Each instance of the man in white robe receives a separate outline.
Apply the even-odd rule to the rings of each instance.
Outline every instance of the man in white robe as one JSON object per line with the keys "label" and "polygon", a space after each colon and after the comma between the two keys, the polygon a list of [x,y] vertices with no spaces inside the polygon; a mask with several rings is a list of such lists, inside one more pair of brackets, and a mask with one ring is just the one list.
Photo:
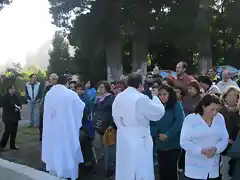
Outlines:
{"label": "man in white robe", "polygon": [[68,178],[74,180],[78,179],[78,165],[83,162],[83,158],[80,145],[79,138],[79,132],[82,125],[82,118],[85,105],[80,99],[76,93],[66,88],[67,80],[67,76],[60,76],[58,80],[58,84],[52,87],[45,97],[44,109],[43,124],[42,151],[42,161],[46,163],[46,170],[55,174],[59,177]]}
{"label": "man in white robe", "polygon": [[149,99],[148,96],[142,94],[141,92],[143,88],[143,77],[138,73],[133,73],[128,76],[127,85],[128,83],[128,88],[124,91],[116,96],[112,109],[112,113],[115,123],[117,127],[117,140],[116,169],[116,176],[115,180],[155,180],[154,175],[153,152],[153,143],[152,138],[150,132],[150,121],[157,121],[161,119],[165,112],[165,108],[160,101],[157,96],[158,92],[157,90],[153,91],[153,100]]}

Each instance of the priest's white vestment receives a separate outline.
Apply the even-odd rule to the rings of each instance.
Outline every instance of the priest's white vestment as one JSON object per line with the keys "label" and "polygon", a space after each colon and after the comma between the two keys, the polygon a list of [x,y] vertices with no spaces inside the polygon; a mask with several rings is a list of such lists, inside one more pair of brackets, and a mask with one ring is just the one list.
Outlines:
{"label": "priest's white vestment", "polygon": [[79,138],[79,132],[82,125],[82,118],[85,105],[80,99],[76,93],[62,85],[54,85],[50,90],[45,96],[44,105],[43,126],[42,149],[42,161],[46,163],[46,170],[52,172],[56,173],[58,177],[69,178],[76,180],[78,177],[78,165],[83,162],[83,158],[80,145]]}
{"label": "priest's white vestment", "polygon": [[139,92],[135,88],[129,87],[126,90],[116,96],[112,109],[112,113],[115,123],[117,127],[117,137],[116,168],[116,176],[115,180],[155,180],[154,175],[153,152],[153,143],[152,138],[150,132],[150,121],[157,121],[161,119],[165,112],[165,108],[157,97],[153,95],[153,100]]}

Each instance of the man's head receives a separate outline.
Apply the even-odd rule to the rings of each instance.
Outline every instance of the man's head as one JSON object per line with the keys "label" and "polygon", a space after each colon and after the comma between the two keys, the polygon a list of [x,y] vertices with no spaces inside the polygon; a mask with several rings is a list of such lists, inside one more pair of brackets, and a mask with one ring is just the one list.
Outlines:
{"label": "man's head", "polygon": [[82,84],[77,84],[75,87],[75,89],[78,95],[80,95],[84,94],[84,85]]}
{"label": "man's head", "polygon": [[140,92],[144,91],[143,90],[143,76],[141,74],[137,73],[131,73],[128,77],[127,81],[127,85],[128,87],[132,87],[136,89]]}
{"label": "man's head", "polygon": [[31,82],[34,83],[38,82],[37,81],[37,77],[36,74],[31,74],[29,77]]}
{"label": "man's head", "polygon": [[211,77],[215,76],[216,74],[215,70],[212,68],[211,67],[208,71],[208,76]]}
{"label": "man's head", "polygon": [[58,75],[54,73],[52,74],[51,74],[49,78],[51,85],[53,85],[57,84],[58,79]]}
{"label": "man's head", "polygon": [[153,76],[154,76],[152,72],[148,72],[146,76],[145,81],[150,84],[154,82]]}
{"label": "man's head", "polygon": [[224,82],[227,82],[230,78],[230,72],[228,70],[224,70],[222,73],[222,78]]}
{"label": "man's head", "polygon": [[178,76],[181,75],[183,75],[186,71],[187,67],[187,63],[182,61],[181,61],[177,64],[176,68],[176,72]]}
{"label": "man's head", "polygon": [[68,85],[68,76],[64,75],[60,75],[58,78],[57,83],[58,84],[66,86]]}

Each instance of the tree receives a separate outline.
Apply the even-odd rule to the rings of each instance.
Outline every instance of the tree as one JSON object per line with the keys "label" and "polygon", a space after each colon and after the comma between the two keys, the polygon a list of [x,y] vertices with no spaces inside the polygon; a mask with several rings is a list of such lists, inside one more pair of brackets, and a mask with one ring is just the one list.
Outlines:
{"label": "tree", "polygon": [[57,31],[54,36],[54,38],[52,44],[53,48],[49,52],[50,59],[49,60],[48,73],[56,73],[61,74],[65,73],[65,72],[67,68],[70,72],[73,71],[74,66],[70,65],[74,62],[71,59],[69,51],[69,44],[67,40],[60,31]]}

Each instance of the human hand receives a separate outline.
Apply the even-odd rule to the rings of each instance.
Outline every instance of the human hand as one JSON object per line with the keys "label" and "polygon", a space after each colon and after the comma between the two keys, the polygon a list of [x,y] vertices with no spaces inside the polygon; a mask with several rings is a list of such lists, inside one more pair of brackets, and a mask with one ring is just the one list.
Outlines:
{"label": "human hand", "polygon": [[152,97],[153,96],[158,96],[159,92],[158,93],[158,88],[151,88]]}
{"label": "human hand", "polygon": [[158,135],[160,140],[163,141],[167,141],[168,138],[167,135],[161,133]]}
{"label": "human hand", "polygon": [[215,147],[213,147],[209,149],[203,148],[201,151],[201,153],[207,157],[210,158],[214,156],[217,150],[217,148]]}
{"label": "human hand", "polygon": [[231,139],[229,139],[228,142],[229,144],[233,144],[235,142]]}

